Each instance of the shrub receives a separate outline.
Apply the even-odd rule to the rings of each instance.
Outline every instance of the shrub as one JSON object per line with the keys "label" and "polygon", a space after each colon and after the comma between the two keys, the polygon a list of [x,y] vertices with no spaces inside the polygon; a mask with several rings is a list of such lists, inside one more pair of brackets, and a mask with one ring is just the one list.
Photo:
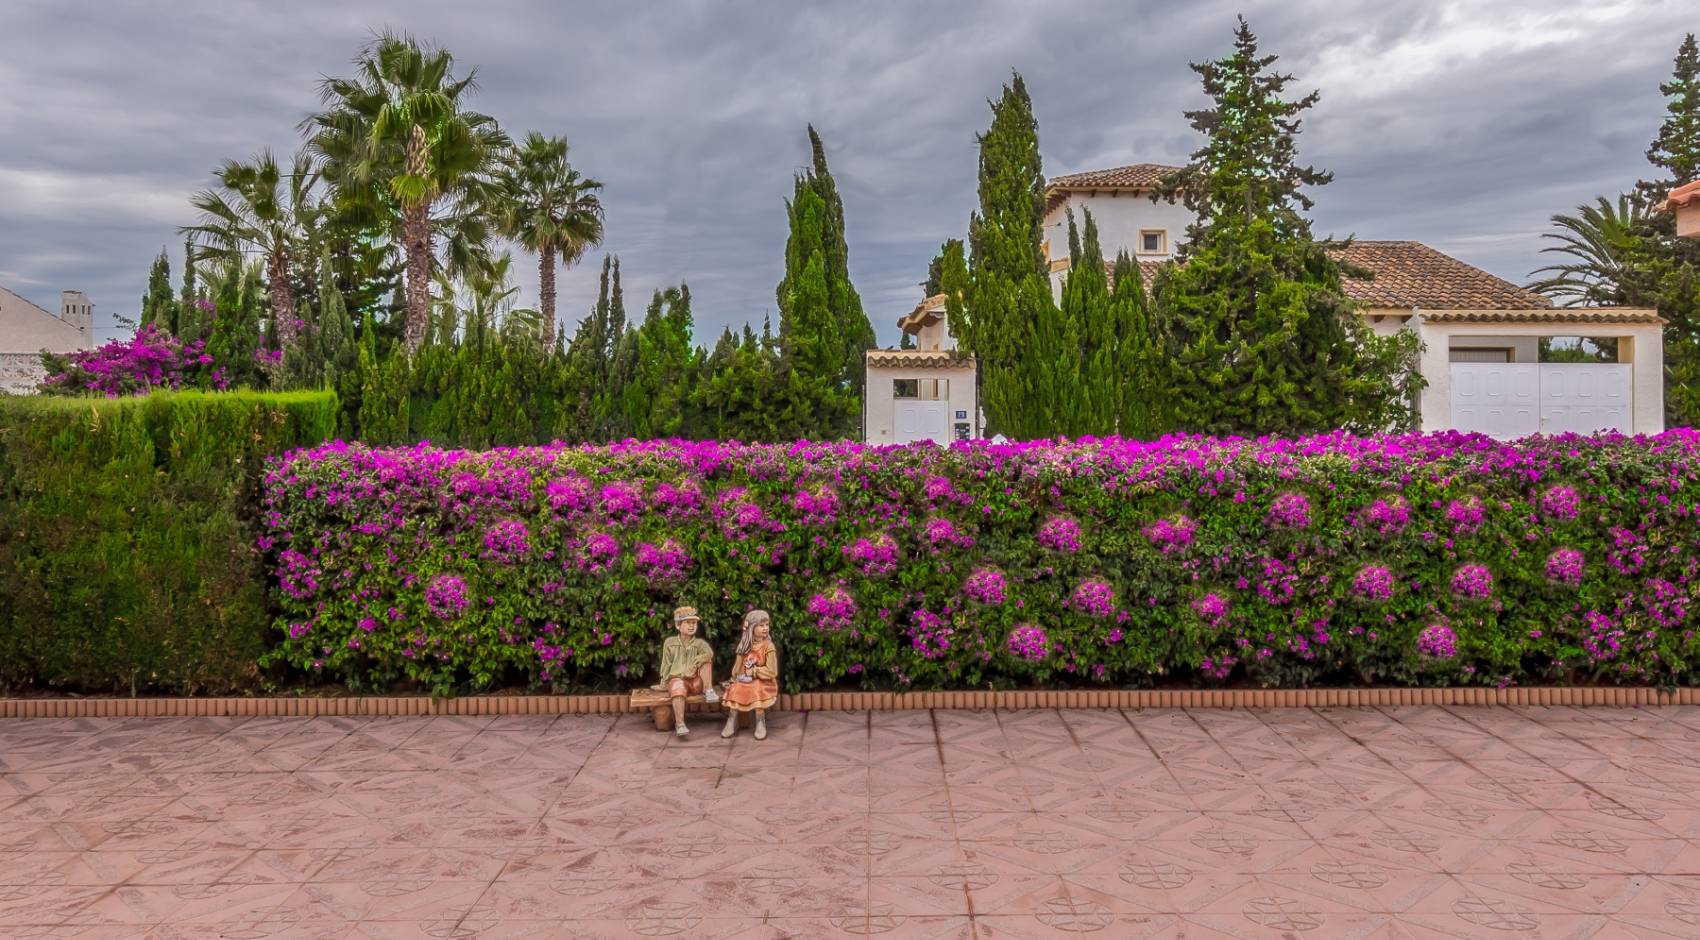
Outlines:
{"label": "shrub", "polygon": [[[771,611],[791,690],[848,682],[870,687],[980,687],[1063,683],[1238,682],[1291,686],[1321,683],[1692,682],[1700,660],[1689,612],[1700,583],[1700,432],[1674,431],[1652,438],[1549,438],[1509,444],[1463,434],[1248,440],[1197,439],[893,447],[652,442],[581,448],[558,445],[473,452],[328,444],[281,457],[267,473],[265,524],[286,611],[277,623],[275,659],[362,687],[404,678],[442,692],[519,681],[557,687],[605,686],[652,674],[675,604],[701,608],[710,640],[728,651],[742,613],[755,605]],[[461,584],[465,607],[444,619],[444,583]],[[510,551],[523,530],[526,552]]]}
{"label": "shrub", "polygon": [[0,397],[0,685],[98,691],[217,692],[251,685],[275,613],[268,608],[261,555],[255,549],[260,475],[266,455],[322,440],[334,430],[336,402],[330,393],[259,394],[183,392],[113,399]]}

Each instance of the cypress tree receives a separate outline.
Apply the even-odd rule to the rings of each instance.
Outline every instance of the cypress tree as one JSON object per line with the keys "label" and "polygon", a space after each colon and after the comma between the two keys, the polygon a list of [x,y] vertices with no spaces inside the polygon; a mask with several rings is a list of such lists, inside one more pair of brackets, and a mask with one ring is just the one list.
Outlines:
{"label": "cypress tree", "polygon": [[1078,349],[1071,369],[1066,350],[1032,343],[1054,343],[1067,334],[1066,324],[1059,323],[1049,287],[1048,268],[1041,252],[1044,182],[1032,103],[1020,74],[1015,74],[995,104],[991,126],[979,138],[979,207],[969,224],[968,295],[960,310],[948,311],[952,330],[964,347],[976,354],[988,430],[1020,438],[1047,436],[1055,431],[1052,421],[1069,410],[1061,405],[1059,384],[1072,384],[1078,378]]}
{"label": "cypress tree", "polygon": [[682,284],[678,287],[655,291],[643,322],[636,332],[636,372],[623,390],[624,415],[631,434],[640,439],[676,437],[685,432],[685,421],[692,396],[697,367],[695,351],[691,343],[692,320],[689,287]]}
{"label": "cypress tree", "polygon": [[1110,289],[1096,223],[1088,210],[1084,214],[1084,239],[1077,231],[1072,211],[1068,213],[1071,267],[1061,296],[1060,319],[1074,335],[1078,357],[1078,381],[1058,389],[1069,402],[1073,420],[1058,427],[1058,433],[1104,435],[1115,433],[1117,408],[1115,364],[1118,340],[1112,315]]}
{"label": "cypress tree", "polygon": [[1168,384],[1174,420],[1181,430],[1218,434],[1300,434],[1341,427],[1374,430],[1408,423],[1416,344],[1414,336],[1379,338],[1362,321],[1341,289],[1342,268],[1314,237],[1304,213],[1313,204],[1301,187],[1326,184],[1332,175],[1296,162],[1294,140],[1300,125],[1299,114],[1316,103],[1316,93],[1289,102],[1281,96],[1293,76],[1267,71],[1277,57],[1259,55],[1255,36],[1241,17],[1231,56],[1193,66],[1215,107],[1187,113],[1192,125],[1208,138],[1175,185],[1197,215],[1179,263],[1157,280],[1157,300],[1170,363]]}
{"label": "cypress tree", "polygon": [[812,167],[795,177],[793,198],[787,203],[789,234],[787,242],[785,274],[776,291],[790,408],[797,436],[841,439],[858,428],[864,380],[863,353],[874,344],[874,333],[849,277],[842,201],[825,159],[823,143],[811,124],[808,130],[812,154]]}
{"label": "cypress tree", "polygon": [[138,327],[153,325],[157,329],[167,332],[174,332],[176,305],[170,281],[169,263],[166,252],[163,247],[150,269],[147,289],[142,299]]}
{"label": "cypress tree", "polygon": [[1109,319],[1113,327],[1115,342],[1110,368],[1116,433],[1124,437],[1149,439],[1159,435],[1169,425],[1163,407],[1161,376],[1140,267],[1123,249],[1116,258],[1109,301]]}
{"label": "cypress tree", "polygon": [[948,257],[953,253],[962,255],[962,241],[958,239],[948,239],[941,244],[940,251],[929,264],[927,279],[922,285],[926,297],[932,297],[943,292],[943,274]]}

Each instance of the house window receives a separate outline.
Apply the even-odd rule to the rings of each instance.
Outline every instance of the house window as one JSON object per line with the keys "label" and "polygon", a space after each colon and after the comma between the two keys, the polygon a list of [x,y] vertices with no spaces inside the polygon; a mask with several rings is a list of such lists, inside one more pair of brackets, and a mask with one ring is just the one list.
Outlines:
{"label": "house window", "polygon": [[1139,235],[1139,254],[1163,254],[1167,253],[1166,242],[1166,230],[1141,229]]}
{"label": "house window", "polygon": [[947,400],[949,396],[949,379],[894,379],[894,399],[907,400],[940,401]]}
{"label": "house window", "polygon": [[1449,350],[1449,361],[1456,363],[1511,363],[1513,349],[1501,347],[1454,347]]}

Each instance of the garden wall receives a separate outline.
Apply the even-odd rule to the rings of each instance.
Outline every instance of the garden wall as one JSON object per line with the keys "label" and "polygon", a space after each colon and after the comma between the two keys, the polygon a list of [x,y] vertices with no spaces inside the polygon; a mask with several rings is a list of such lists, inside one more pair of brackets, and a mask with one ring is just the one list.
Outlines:
{"label": "garden wall", "polygon": [[0,396],[0,684],[13,689],[57,687],[75,691],[200,692],[247,688],[254,682],[272,621],[261,554],[256,550],[260,474],[267,455],[324,440],[334,431],[337,403],[331,393],[163,393],[117,400]]}
{"label": "garden wall", "polygon": [[1456,434],[1365,439],[1339,435],[1284,441],[1161,440],[895,448],[654,442],[582,449],[559,445],[473,452],[328,444],[287,455],[266,474],[263,547],[272,553],[285,612],[271,659],[364,690],[400,681],[443,692],[524,682],[540,688],[604,688],[650,681],[675,603],[695,604],[724,663],[743,612],[756,605],[773,613],[787,692],[838,686],[929,689],[1183,684],[1218,685],[1691,684],[1700,658],[1690,618],[1700,567],[1700,433],[1676,430],[1655,438],[1561,438],[1508,444]]}

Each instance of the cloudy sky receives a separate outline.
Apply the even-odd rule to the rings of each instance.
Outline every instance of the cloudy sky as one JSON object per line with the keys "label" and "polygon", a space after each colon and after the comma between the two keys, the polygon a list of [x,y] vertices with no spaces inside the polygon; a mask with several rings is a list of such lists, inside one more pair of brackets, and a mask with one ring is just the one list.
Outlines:
{"label": "cloudy sky", "polygon": [[[1527,279],[1548,215],[1626,188],[1647,171],[1643,155],[1663,112],[1656,84],[1667,77],[1681,32],[1700,29],[1692,0],[1620,2],[1553,0],[1286,0],[1281,3],[1096,0],[934,3],[520,2],[100,2],[0,0],[0,283],[56,311],[61,288],[85,289],[97,305],[99,339],[120,335],[113,315],[134,316],[153,255],[178,242],[177,227],[193,220],[186,201],[222,159],[297,147],[296,125],[315,104],[319,78],[342,73],[371,32],[388,26],[439,43],[480,73],[476,104],[517,136],[531,128],[569,137],[574,165],[605,183],[606,249],[622,258],[630,306],[640,307],[654,287],[685,280],[692,286],[699,338],[772,313],[786,232],[783,202],[807,153],[805,124],[819,128],[845,200],[853,277],[883,342],[895,342],[894,319],[916,301],[927,263],[942,238],[962,235],[975,198],[975,134],[988,123],[987,99],[1018,69],[1034,96],[1047,175],[1140,162],[1183,162],[1199,142],[1181,115],[1203,101],[1189,63],[1225,54],[1241,11],[1283,67],[1322,95],[1301,136],[1301,158],[1337,173],[1335,183],[1315,193],[1319,233],[1421,240],[1511,280]],[[595,258],[562,276],[560,314],[570,324],[595,297]],[[518,263],[524,299],[535,299],[535,268]]]}

